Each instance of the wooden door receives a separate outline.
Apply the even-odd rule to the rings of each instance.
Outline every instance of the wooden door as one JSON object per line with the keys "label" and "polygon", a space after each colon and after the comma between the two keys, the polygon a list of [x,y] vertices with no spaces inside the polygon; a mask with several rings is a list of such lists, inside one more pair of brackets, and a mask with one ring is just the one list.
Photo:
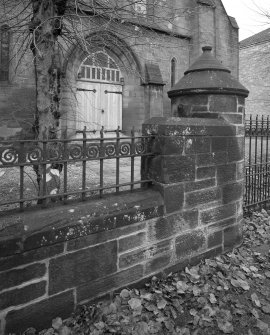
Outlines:
{"label": "wooden door", "polygon": [[113,130],[117,129],[118,126],[122,127],[122,85],[105,84],[101,84],[101,105],[103,117],[103,124],[105,129]]}
{"label": "wooden door", "polygon": [[77,96],[76,94],[77,102],[77,113],[76,120],[77,118],[76,126],[77,130],[82,130],[86,125],[87,130],[93,130],[100,129],[102,124],[100,105],[101,98],[100,95],[101,92],[99,83],[97,83],[78,81],[77,84]]}
{"label": "wooden door", "polygon": [[103,125],[105,129],[114,130],[119,126],[122,127],[122,86],[120,85],[109,84],[84,81],[78,81],[77,84],[77,125],[76,123],[77,130],[82,130],[86,126],[87,130],[100,130]]}

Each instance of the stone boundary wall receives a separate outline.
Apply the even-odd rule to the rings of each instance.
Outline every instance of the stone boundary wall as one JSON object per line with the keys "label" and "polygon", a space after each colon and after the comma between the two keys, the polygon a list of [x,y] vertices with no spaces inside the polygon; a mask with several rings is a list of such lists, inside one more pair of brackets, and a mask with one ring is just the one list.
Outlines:
{"label": "stone boundary wall", "polygon": [[188,264],[194,264],[207,257],[211,257],[231,248],[241,242],[243,174],[243,126],[228,124],[225,120],[186,118],[154,118],[145,124],[143,132],[158,134],[151,147],[156,156],[142,161],[142,174],[154,179],[154,186],[136,191],[107,196],[106,198],[45,209],[38,211],[29,211],[1,217],[0,246],[0,334],[23,332],[28,327],[33,326],[39,330],[49,327],[52,319],[58,316],[66,319],[78,304],[87,303],[121,288],[136,283],[140,285],[153,274],[180,270]]}

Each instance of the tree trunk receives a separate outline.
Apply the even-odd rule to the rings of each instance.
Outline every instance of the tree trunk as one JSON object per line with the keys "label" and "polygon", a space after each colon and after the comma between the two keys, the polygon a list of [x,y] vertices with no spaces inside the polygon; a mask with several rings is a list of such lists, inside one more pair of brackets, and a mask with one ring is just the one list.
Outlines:
{"label": "tree trunk", "polygon": [[[35,126],[36,138],[40,140],[54,139],[58,138],[59,132],[59,121],[60,115],[59,110],[60,92],[60,79],[61,71],[58,52],[58,38],[61,34],[62,23],[62,19],[66,9],[67,0],[32,0],[33,16],[29,28],[32,33],[32,42],[31,47],[34,57],[35,70],[36,72],[37,108],[35,118]],[[44,167],[36,166],[35,169],[37,175],[37,179],[39,187],[39,195],[46,195],[51,193],[47,182],[46,190],[44,190],[42,178],[44,174]],[[50,171],[47,167],[46,171],[49,175]]]}
{"label": "tree trunk", "polygon": [[37,139],[45,139],[57,138],[57,133],[59,125],[59,119],[60,115],[59,111],[60,91],[60,77],[61,71],[59,63],[59,58],[57,44],[58,38],[61,34],[62,18],[65,12],[67,0],[32,0],[33,12],[33,16],[31,20],[30,29],[33,35],[31,48],[35,58],[35,62],[37,97],[37,109],[36,113]]}

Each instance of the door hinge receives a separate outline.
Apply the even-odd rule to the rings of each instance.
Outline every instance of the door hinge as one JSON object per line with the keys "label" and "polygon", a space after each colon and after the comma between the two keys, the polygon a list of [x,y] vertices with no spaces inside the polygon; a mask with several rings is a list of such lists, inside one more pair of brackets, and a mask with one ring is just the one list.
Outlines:
{"label": "door hinge", "polygon": [[120,91],[111,91],[105,90],[104,93],[106,94],[111,93],[118,94],[122,94],[122,92]]}
{"label": "door hinge", "polygon": [[86,91],[96,93],[97,92],[96,89],[92,89],[92,90],[87,89],[77,88],[77,91]]}

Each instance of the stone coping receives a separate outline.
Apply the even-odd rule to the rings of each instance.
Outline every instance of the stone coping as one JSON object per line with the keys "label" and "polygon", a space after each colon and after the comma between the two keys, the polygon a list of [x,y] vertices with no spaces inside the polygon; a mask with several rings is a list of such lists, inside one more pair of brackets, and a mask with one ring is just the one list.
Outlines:
{"label": "stone coping", "polygon": [[163,199],[159,192],[151,189],[141,189],[131,192],[122,192],[118,195],[109,195],[101,199],[79,202],[51,208],[26,211],[21,213],[11,214],[1,218],[2,229],[0,231],[0,257],[4,257],[15,254],[22,253],[26,251],[62,242],[84,236],[129,225],[138,222],[161,216],[163,215]]}

